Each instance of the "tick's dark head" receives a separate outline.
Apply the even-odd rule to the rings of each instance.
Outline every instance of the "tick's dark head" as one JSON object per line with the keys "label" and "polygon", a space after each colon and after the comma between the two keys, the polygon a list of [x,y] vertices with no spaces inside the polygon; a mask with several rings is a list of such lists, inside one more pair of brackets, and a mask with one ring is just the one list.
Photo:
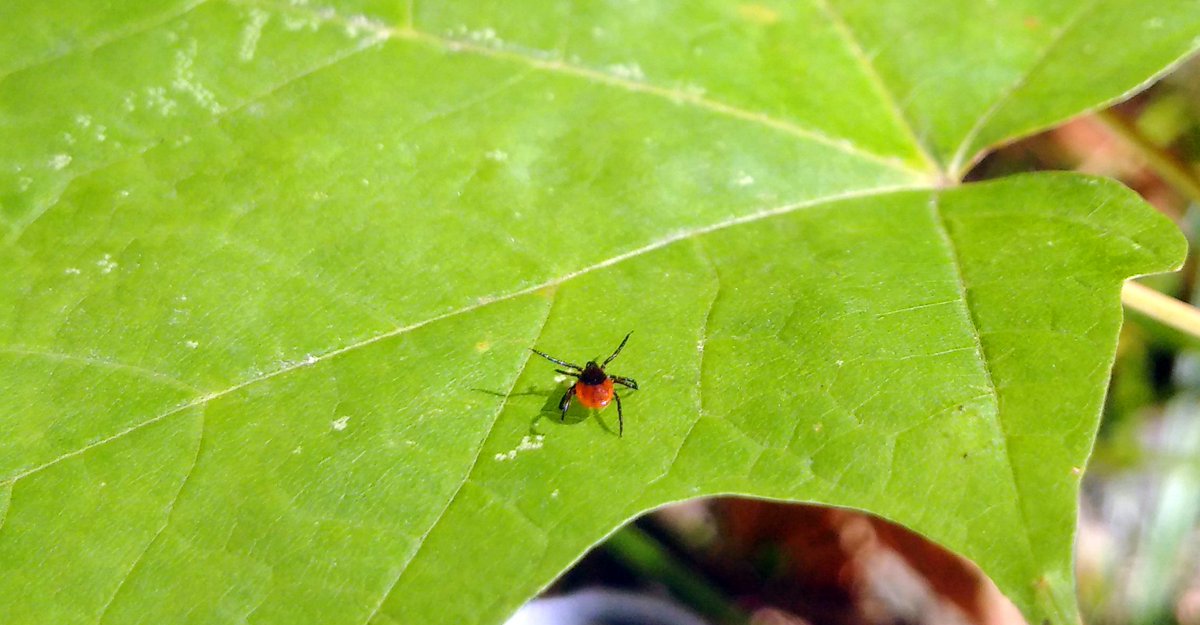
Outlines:
{"label": "tick's dark head", "polygon": [[607,375],[599,365],[594,361],[588,361],[583,371],[579,376],[579,380],[585,384],[592,385],[601,384],[607,379]]}

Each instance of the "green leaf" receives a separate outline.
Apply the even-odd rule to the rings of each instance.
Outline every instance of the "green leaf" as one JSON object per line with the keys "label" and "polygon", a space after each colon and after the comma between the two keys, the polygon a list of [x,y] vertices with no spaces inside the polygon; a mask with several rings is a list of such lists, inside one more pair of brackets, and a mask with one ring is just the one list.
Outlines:
{"label": "green leaf", "polygon": [[[1075,620],[1071,552],[1078,478],[1090,450],[1120,321],[1121,280],[1179,264],[1184,241],[1169,223],[1117,183],[1071,175],[1028,175],[988,184],[954,184],[982,149],[1124,96],[1197,47],[1200,14],[1190,2],[899,3],[498,3],[292,2],[187,1],[153,3],[7,2],[0,9],[0,208],[0,597],[9,623],[497,622],[625,520],[666,502],[722,492],[863,508],[903,523],[977,562],[1034,622]],[[611,371],[637,379],[642,390],[624,395],[625,437],[616,437],[615,411],[555,413],[563,386],[529,346],[575,361],[606,355],[629,329],[635,334]]]}

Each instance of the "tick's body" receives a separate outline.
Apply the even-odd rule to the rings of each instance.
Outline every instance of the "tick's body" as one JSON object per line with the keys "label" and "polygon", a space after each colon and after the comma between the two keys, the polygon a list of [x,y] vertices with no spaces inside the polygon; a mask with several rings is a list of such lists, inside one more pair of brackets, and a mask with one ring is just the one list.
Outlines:
{"label": "tick's body", "polygon": [[573,397],[577,397],[582,405],[591,409],[601,409],[615,399],[617,404],[619,424],[619,435],[623,435],[623,418],[621,400],[614,387],[614,382],[635,390],[639,387],[634,380],[620,376],[609,376],[604,369],[620,352],[628,340],[631,333],[629,333],[614,352],[601,365],[593,361],[589,361],[582,367],[557,359],[537,350],[531,351],[555,363],[575,371],[555,370],[559,373],[577,378],[576,382],[566,391],[559,405],[561,416],[564,420]]}
{"label": "tick's body", "polygon": [[582,381],[577,381],[574,386],[575,395],[583,406],[593,409],[599,409],[608,405],[612,400],[615,394],[614,387],[614,383],[612,379],[606,379],[598,384],[589,384]]}

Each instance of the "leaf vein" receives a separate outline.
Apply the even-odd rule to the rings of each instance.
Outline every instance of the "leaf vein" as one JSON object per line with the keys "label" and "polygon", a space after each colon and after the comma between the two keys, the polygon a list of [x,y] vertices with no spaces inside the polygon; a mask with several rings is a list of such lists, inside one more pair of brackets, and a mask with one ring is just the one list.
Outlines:
{"label": "leaf vein", "polygon": [[199,430],[196,437],[195,451],[190,464],[181,481],[179,487],[165,509],[164,521],[133,562],[114,590],[112,594],[101,609],[97,623],[103,623],[105,617],[117,598],[125,587],[126,582],[131,578],[138,567],[143,562],[145,557],[159,540],[171,522],[176,505],[189,481],[193,475],[200,456],[206,420],[204,408],[202,406],[198,414],[199,420]]}
{"label": "leaf vein", "polygon": [[134,25],[127,29],[117,29],[97,36],[74,47],[54,52],[49,55],[34,60],[27,64],[15,67],[0,75],[0,83],[4,82],[10,76],[54,61],[84,51],[94,51],[103,47],[137,36],[185,15],[205,4],[210,0],[194,0],[181,6],[180,10],[156,16]]}
{"label": "leaf vein", "polygon": [[1027,528],[1032,527],[1024,506],[1022,489],[1017,477],[1016,469],[1011,450],[1011,437],[1001,410],[999,389],[996,385],[982,337],[982,333],[970,302],[968,288],[961,260],[940,207],[939,194],[935,190],[929,204],[932,220],[945,247],[955,274],[957,285],[963,305],[963,311],[974,343],[974,347],[990,394],[1004,451],[1005,461],[1013,485],[1015,504],[1023,524],[1019,531],[1030,561],[1034,560],[1033,544]]}
{"label": "leaf vein", "polygon": [[581,276],[651,252],[682,240],[693,238],[724,229],[842,200],[880,196],[896,192],[922,189],[925,187],[905,185],[842,193],[770,208],[754,213],[725,220],[706,226],[678,231],[643,246],[535,285],[490,298],[478,298],[474,303],[407,325],[395,328],[367,338],[241,381],[226,388],[197,397],[185,403],[51,460],[23,471],[0,481],[0,485],[12,483],[64,460],[86,452],[189,408],[207,403],[259,382],[265,381],[303,367],[308,367],[332,358],[458,315],[466,314],[488,305],[505,301],[564,283]]}
{"label": "leaf vein", "polygon": [[[525,64],[547,72],[583,78],[593,83],[616,87],[632,92],[656,96],[678,104],[685,104],[719,114],[755,123],[810,141],[822,144],[859,158],[881,164],[894,170],[925,177],[929,173],[913,170],[897,158],[876,153],[859,146],[848,138],[832,136],[814,129],[704,97],[694,93],[619,76],[583,65],[552,57],[549,53],[517,48],[513,46],[504,47],[484,45],[472,41],[448,38],[406,26],[402,27],[377,25],[379,35],[390,39],[424,43],[445,51],[466,52],[490,58]],[[353,21],[332,11],[316,11],[302,7],[287,7],[287,10],[302,10],[310,12],[314,19],[352,25]],[[250,3],[283,11],[279,5],[261,0],[244,0]]]}
{"label": "leaf vein", "polygon": [[714,285],[713,294],[702,320],[697,348],[698,353],[696,394],[697,416],[692,421],[682,438],[671,459],[665,466],[661,474],[647,481],[637,499],[641,499],[651,487],[669,477],[683,450],[698,424],[705,416],[703,387],[705,382],[703,374],[705,365],[709,323],[714,309],[721,293],[721,286],[720,277],[715,264],[701,241],[697,240],[695,246],[700,258],[704,260],[708,267],[712,276]]}
{"label": "leaf vein", "polygon": [[0,484],[0,491],[7,491],[5,492],[0,492],[0,520],[0,531],[2,531],[7,521],[8,512],[11,507],[13,491],[11,484]]}
{"label": "leaf vein", "polygon": [[832,25],[861,66],[866,77],[875,87],[885,106],[892,114],[894,119],[916,148],[918,153],[932,169],[940,171],[940,167],[936,160],[918,138],[914,127],[904,113],[892,90],[888,87],[845,20],[831,5],[829,0],[815,0],[816,4],[829,20]]}
{"label": "leaf vein", "polygon": [[62,362],[70,362],[107,368],[120,371],[126,371],[142,377],[161,381],[173,387],[198,394],[200,390],[168,374],[138,365],[123,363],[109,359],[77,355],[37,349],[30,349],[23,346],[5,346],[0,348],[0,354],[35,357]]}
{"label": "leaf vein", "polygon": [[966,152],[972,143],[1001,108],[1009,102],[1017,90],[1024,86],[1035,73],[1048,62],[1051,54],[1061,43],[1069,32],[1075,28],[1087,14],[1095,8],[1100,0],[1090,0],[1079,9],[1058,31],[1025,72],[1018,76],[1016,80],[999,94],[995,102],[985,110],[968,132],[953,157],[949,169],[958,176],[965,174],[959,170],[965,166]]}
{"label": "leaf vein", "polygon": [[[506,407],[522,372],[526,367],[532,352],[525,352],[521,366],[514,373],[512,384],[499,405],[486,432],[482,437],[475,451],[472,461],[459,484],[433,522],[417,541],[417,549],[399,570],[382,595],[379,601],[365,620],[364,625],[370,623],[382,609],[387,599],[403,578],[404,574],[422,553],[430,535],[439,526],[473,474],[487,442],[495,431],[495,424]],[[535,338],[540,337],[553,311],[554,291],[551,291],[551,300],[546,308],[546,312],[535,334]]]}

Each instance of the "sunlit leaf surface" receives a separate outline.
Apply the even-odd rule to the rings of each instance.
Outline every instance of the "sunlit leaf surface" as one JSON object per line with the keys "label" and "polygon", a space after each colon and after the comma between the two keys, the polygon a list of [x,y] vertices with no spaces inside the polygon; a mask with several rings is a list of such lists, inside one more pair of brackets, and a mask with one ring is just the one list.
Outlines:
{"label": "sunlit leaf surface", "polygon": [[[1120,320],[1118,289],[1124,277],[1171,268],[1184,254],[1179,232],[1119,184],[1071,175],[1036,175],[971,186],[954,183],[985,148],[1124,96],[1197,47],[1200,13],[1192,2],[558,2],[65,2],[11,1],[0,12],[0,480],[0,602],[4,623],[497,623],[620,523],[661,503],[721,492],[860,507],[908,525],[977,562],[1035,623],[1074,621],[1070,560],[1076,488],[1092,442]],[[616,436],[616,412],[554,414],[564,383],[529,346],[578,362],[607,354],[629,329],[634,337],[609,370],[638,379],[642,390],[624,394],[625,437]]]}

